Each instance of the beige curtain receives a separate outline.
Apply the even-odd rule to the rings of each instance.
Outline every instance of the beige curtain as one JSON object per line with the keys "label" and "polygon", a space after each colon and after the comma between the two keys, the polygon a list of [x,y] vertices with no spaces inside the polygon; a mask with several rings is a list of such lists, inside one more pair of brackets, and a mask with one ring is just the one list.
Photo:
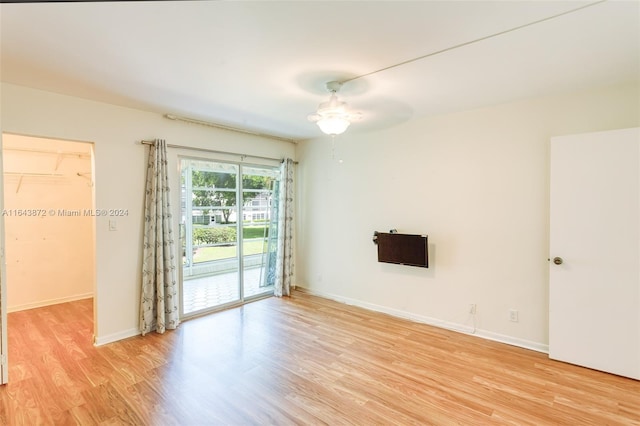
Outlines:
{"label": "beige curtain", "polygon": [[179,318],[174,243],[172,228],[172,218],[170,206],[170,191],[168,183],[166,144],[165,140],[155,140],[150,148],[148,162],[146,182],[144,236],[140,316],[140,330],[143,335],[154,330],[159,333],[164,333],[166,329],[175,329],[179,323]]}
{"label": "beige curtain", "polygon": [[290,295],[291,282],[293,274],[293,189],[294,163],[290,158],[283,161],[281,168],[281,176],[279,196],[278,223],[277,258],[276,263],[276,277],[274,287],[274,295],[279,297]]}

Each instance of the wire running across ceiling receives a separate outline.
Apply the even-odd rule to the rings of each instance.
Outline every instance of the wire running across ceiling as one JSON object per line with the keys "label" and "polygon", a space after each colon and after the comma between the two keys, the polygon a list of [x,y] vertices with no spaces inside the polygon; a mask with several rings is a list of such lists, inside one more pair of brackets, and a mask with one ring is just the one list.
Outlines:
{"label": "wire running across ceiling", "polygon": [[329,101],[320,104],[317,112],[309,115],[308,120],[317,124],[324,133],[334,137],[344,132],[353,120],[357,120],[361,118],[361,113],[353,113],[347,110],[347,103],[339,101],[336,94],[340,87],[346,83],[365,77],[441,54],[447,52],[497,37],[570,14],[605,2],[609,0],[601,0],[591,3],[524,24],[472,40],[452,46],[395,64],[376,70],[350,78],[338,81],[331,81],[327,83],[327,88],[331,94]]}
{"label": "wire running across ceiling", "polygon": [[414,58],[373,71],[343,80],[337,81],[341,85],[365,77],[404,65],[434,56],[463,47],[470,45],[506,34],[551,20],[588,8],[607,2],[608,0],[600,0],[595,2],[591,3],[563,12],[521,25],[469,41],[452,46]]}

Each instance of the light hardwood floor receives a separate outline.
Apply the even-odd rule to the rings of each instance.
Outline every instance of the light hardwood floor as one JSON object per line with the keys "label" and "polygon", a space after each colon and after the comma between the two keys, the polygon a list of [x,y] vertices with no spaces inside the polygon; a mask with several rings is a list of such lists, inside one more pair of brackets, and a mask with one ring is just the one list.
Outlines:
{"label": "light hardwood floor", "polygon": [[640,382],[550,360],[547,355],[379,314],[297,292],[290,298],[272,298],[185,322],[176,331],[133,338],[96,348],[90,342],[92,331],[92,303],[91,299],[9,314],[10,383],[0,388],[0,423],[8,425],[117,425],[216,425],[317,424],[340,425],[479,425],[502,424],[545,425],[640,425]]}

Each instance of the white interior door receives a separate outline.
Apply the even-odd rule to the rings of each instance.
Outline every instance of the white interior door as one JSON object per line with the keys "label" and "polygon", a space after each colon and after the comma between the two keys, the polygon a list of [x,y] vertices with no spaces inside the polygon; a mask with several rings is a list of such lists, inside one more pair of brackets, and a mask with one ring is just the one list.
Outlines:
{"label": "white interior door", "polygon": [[550,252],[549,354],[551,358],[640,380],[640,129],[624,129],[612,131],[552,138],[551,143]]}

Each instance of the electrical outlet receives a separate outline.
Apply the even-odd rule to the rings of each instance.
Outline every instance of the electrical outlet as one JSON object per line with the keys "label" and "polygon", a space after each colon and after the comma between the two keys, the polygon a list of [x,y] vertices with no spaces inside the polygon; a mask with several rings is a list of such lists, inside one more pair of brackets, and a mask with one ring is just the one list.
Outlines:
{"label": "electrical outlet", "polygon": [[469,309],[469,313],[475,315],[476,313],[476,304],[470,304]]}
{"label": "electrical outlet", "polygon": [[512,322],[518,322],[519,318],[518,317],[518,310],[512,309],[510,309],[509,312],[509,320]]}

